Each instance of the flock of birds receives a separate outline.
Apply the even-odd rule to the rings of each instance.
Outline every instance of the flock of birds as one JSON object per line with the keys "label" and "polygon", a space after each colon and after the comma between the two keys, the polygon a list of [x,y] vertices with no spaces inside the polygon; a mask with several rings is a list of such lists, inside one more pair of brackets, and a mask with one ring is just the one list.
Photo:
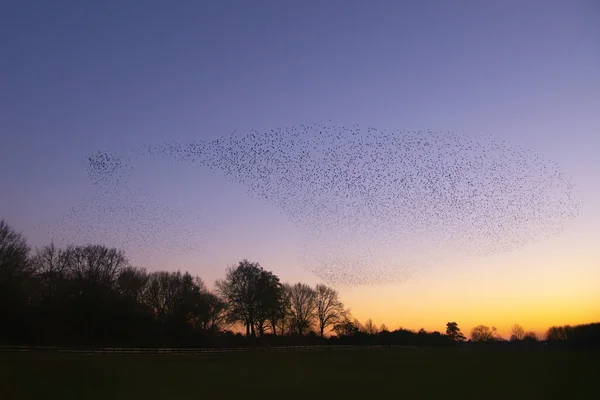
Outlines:
{"label": "flock of birds", "polygon": [[[244,186],[250,196],[264,200],[279,209],[300,229],[308,233],[303,266],[331,285],[348,286],[403,281],[422,265],[450,253],[462,255],[486,255],[519,249],[529,243],[560,233],[580,210],[571,181],[552,163],[528,150],[486,137],[476,139],[451,133],[392,131],[366,127],[325,126],[313,124],[242,134],[234,133],[216,140],[146,146],[129,158],[100,152],[87,160],[89,178],[97,187],[97,195],[68,215],[70,226],[63,221],[56,226],[58,231],[96,234],[103,222],[107,226],[106,235],[114,235],[114,225],[122,227],[123,237],[119,239],[123,246],[140,249],[156,247],[159,241],[173,243],[173,252],[184,247],[197,248],[198,235],[210,236],[216,225],[206,226],[131,189],[131,174],[140,158],[190,163],[219,172],[225,179]],[[85,221],[93,211],[99,221]]]}
{"label": "flock of birds", "polygon": [[100,186],[85,200],[56,221],[47,231],[56,243],[65,244],[80,244],[99,243],[126,250],[127,256],[137,260],[159,259],[164,256],[180,255],[184,251],[189,251],[200,247],[219,229],[215,222],[199,213],[191,214],[180,207],[171,207],[164,204],[150,193],[141,188],[122,185],[108,184]]}

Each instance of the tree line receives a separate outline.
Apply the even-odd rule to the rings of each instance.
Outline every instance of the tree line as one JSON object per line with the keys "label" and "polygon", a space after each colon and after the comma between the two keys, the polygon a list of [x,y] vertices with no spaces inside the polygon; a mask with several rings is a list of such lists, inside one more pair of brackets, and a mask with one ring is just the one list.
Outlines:
{"label": "tree line", "polygon": [[[226,271],[225,277],[215,282],[215,290],[210,291],[203,280],[188,273],[160,271],[152,272],[131,265],[122,251],[100,245],[70,246],[58,248],[52,244],[32,252],[25,238],[2,220],[0,224],[0,343],[8,345],[131,346],[141,347],[240,346],[252,344],[362,344],[383,345],[446,346],[469,342],[492,343],[502,342],[495,329],[483,325],[473,328],[468,342],[456,322],[448,322],[445,333],[398,329],[391,331],[384,325],[376,326],[370,319],[363,324],[356,320],[340,300],[337,290],[322,284],[312,287],[303,283],[289,284],[281,282],[277,275],[264,269],[257,263],[243,260]],[[577,327],[553,327],[548,331],[547,339],[554,342],[597,341],[600,323]],[[512,330],[511,343],[537,343],[540,338],[517,325]]]}

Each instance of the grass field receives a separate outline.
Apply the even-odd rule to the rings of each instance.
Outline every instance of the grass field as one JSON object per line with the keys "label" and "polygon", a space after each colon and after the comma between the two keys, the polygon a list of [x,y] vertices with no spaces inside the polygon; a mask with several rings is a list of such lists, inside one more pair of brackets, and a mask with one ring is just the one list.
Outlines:
{"label": "grass field", "polygon": [[0,353],[0,399],[14,400],[27,399],[189,399],[197,398],[224,399],[236,398],[263,399],[315,398],[336,399],[375,398],[442,399],[600,399],[599,372],[600,351],[513,351],[438,349],[401,349],[385,351],[362,350],[346,352],[298,352],[276,353],[262,352],[210,354],[199,356],[91,356],[67,354]]}

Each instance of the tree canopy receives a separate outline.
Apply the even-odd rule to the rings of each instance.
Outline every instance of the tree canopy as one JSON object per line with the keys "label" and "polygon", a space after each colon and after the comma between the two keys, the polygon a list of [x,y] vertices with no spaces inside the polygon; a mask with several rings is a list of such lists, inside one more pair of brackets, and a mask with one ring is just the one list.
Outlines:
{"label": "tree canopy", "polygon": [[[362,323],[352,316],[340,299],[336,290],[323,284],[314,287],[300,282],[294,284],[282,283],[277,275],[246,259],[227,269],[224,278],[216,281],[214,290],[210,290],[200,277],[181,271],[147,271],[130,263],[123,251],[97,244],[58,248],[53,243],[32,252],[25,238],[2,220],[0,224],[0,344],[119,346],[237,346],[250,343],[311,344],[326,343],[340,344],[465,345],[465,338],[456,322],[447,322],[445,333],[400,329],[390,330],[385,325],[377,326],[371,318]],[[556,326],[547,330],[548,343],[597,343],[600,323],[580,326]],[[494,344],[502,342],[495,329],[480,324],[471,330],[471,342]],[[539,336],[516,324],[512,329],[512,342],[528,346],[539,341]]]}

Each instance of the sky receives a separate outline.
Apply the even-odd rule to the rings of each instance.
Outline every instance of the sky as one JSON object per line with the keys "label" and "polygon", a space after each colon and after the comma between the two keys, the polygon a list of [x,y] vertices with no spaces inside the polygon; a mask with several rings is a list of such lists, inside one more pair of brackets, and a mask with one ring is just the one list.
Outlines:
{"label": "sky", "polygon": [[[259,1],[90,1],[3,1],[0,24],[0,215],[36,248],[55,240],[43,229],[88,197],[92,189],[86,170],[86,158],[98,152],[134,152],[146,144],[216,139],[232,132],[260,131],[302,124],[370,125],[385,129],[451,131],[466,135],[489,135],[529,149],[557,162],[575,185],[582,202],[580,213],[559,236],[526,246],[519,251],[465,259],[431,268],[400,284],[346,288],[339,293],[355,317],[396,328],[444,330],[447,321],[456,321],[465,332],[478,323],[496,327],[506,337],[512,324],[519,323],[527,330],[542,332],[551,325],[600,321],[600,252],[597,229],[600,224],[598,171],[600,164],[600,6],[596,1]],[[217,174],[188,166],[156,163],[145,167],[137,178],[164,203],[208,214],[218,227],[204,239],[197,252],[169,258],[157,255],[132,261],[150,269],[187,270],[211,283],[242,258],[258,262],[287,282],[320,283],[317,277],[300,267],[302,235],[281,213]]]}

